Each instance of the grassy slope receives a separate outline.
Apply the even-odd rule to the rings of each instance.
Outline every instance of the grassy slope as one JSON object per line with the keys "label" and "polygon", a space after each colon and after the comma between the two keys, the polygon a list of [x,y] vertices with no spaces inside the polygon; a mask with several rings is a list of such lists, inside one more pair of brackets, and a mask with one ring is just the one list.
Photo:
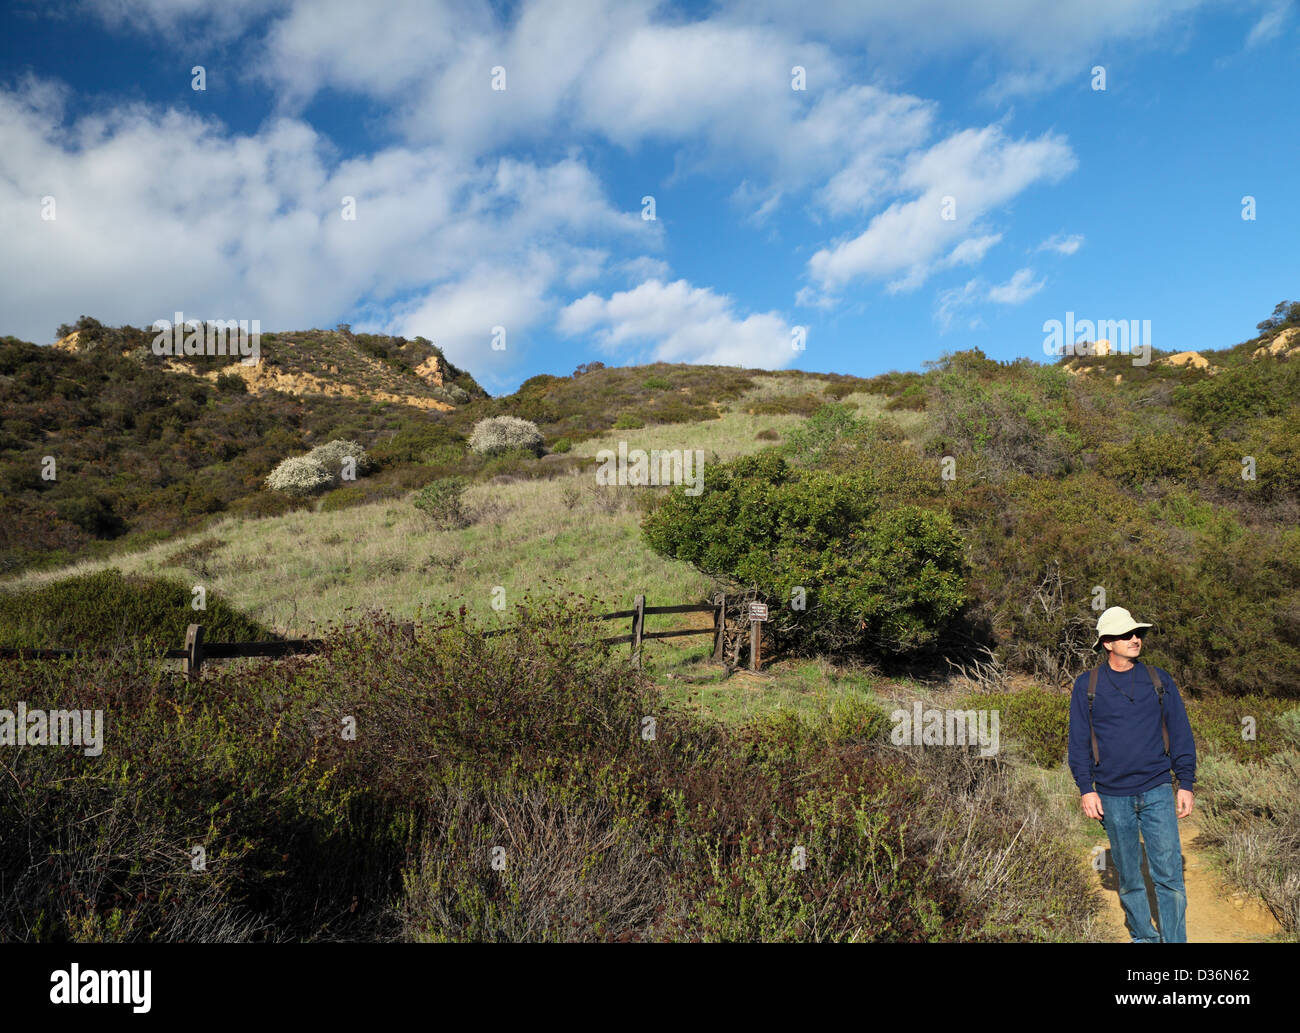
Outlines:
{"label": "grassy slope", "polygon": [[[612,609],[625,608],[642,591],[654,605],[695,600],[710,592],[709,580],[685,565],[656,556],[641,541],[634,490],[610,492],[596,487],[592,474],[573,472],[552,479],[500,480],[471,486],[466,500],[484,514],[474,526],[454,531],[435,531],[408,498],[366,504],[334,512],[301,511],[255,520],[226,519],[199,533],[181,536],[138,552],[18,578],[15,587],[117,565],[123,571],[190,578],[257,619],[291,633],[374,607],[409,619],[465,605],[470,612],[490,619],[494,587],[505,587],[508,607],[527,593],[556,589],[595,594]],[[632,448],[693,448],[726,459],[763,447],[757,432],[769,429],[783,433],[803,420],[799,415],[751,415],[742,410],[753,402],[818,389],[817,377],[758,378],[758,388],[717,420],[612,432],[577,444],[573,454],[591,457],[623,440]],[[880,410],[882,398],[856,394],[864,414]]]}

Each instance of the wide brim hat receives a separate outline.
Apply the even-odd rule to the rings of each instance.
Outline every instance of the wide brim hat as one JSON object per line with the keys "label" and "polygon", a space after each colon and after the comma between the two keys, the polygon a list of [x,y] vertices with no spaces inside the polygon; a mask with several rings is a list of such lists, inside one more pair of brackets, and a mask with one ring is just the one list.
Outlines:
{"label": "wide brim hat", "polygon": [[1100,645],[1102,636],[1123,635],[1136,629],[1144,629],[1152,627],[1151,623],[1137,622],[1126,608],[1118,607],[1111,607],[1102,613],[1098,620],[1096,628],[1097,637],[1093,647],[1095,649]]}

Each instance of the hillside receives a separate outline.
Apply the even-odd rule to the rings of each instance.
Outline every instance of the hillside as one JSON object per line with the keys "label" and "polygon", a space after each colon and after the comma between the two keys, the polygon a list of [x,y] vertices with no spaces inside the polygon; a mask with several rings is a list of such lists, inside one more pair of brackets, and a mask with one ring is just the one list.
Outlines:
{"label": "hillside", "polygon": [[[1089,660],[1097,590],[1156,625],[1144,657],[1177,674],[1201,756],[1195,862],[1222,864],[1229,887],[1189,878],[1199,908],[1192,938],[1296,937],[1294,778],[1300,758],[1300,530],[1300,365],[1292,354],[1298,317],[1196,362],[1161,353],[1144,367],[1112,354],[1045,364],[958,352],[915,372],[868,378],[708,367],[579,368],[572,377],[535,377],[506,398],[477,397],[445,411],[316,392],[242,391],[231,382],[144,367],[115,349],[35,356],[19,341],[0,352],[21,358],[4,391],[54,363],[55,434],[116,492],[129,481],[93,459],[94,437],[91,371],[102,372],[114,406],[125,384],[190,403],[193,421],[230,441],[229,465],[260,470],[336,435],[360,440],[379,464],[370,475],[311,499],[285,500],[250,477],[206,522],[101,540],[102,557],[21,574],[5,585],[4,636],[36,646],[88,629],[132,637],[131,620],[177,639],[190,585],[208,589],[212,623],[301,635],[345,623],[319,658],[217,665],[195,686],[123,655],[50,667],[50,700],[112,701],[126,734],[114,746],[128,779],[67,779],[68,754],[21,750],[18,784],[68,780],[74,790],[54,796],[0,791],[0,814],[52,859],[33,877],[28,855],[0,852],[13,938],[590,939],[1114,939],[1089,861],[1106,840],[1085,818],[1064,759],[1070,679]],[[715,579],[652,548],[645,530],[677,489],[603,485],[592,475],[597,451],[620,448],[701,449],[715,476],[753,476],[734,460],[778,457],[791,483],[860,485],[885,512],[911,506],[950,523],[963,542],[965,605],[929,649],[887,656],[864,641],[820,652],[787,637],[755,677],[710,664],[707,638],[650,642],[644,676],[589,641],[601,627],[554,618],[625,607],[641,592],[654,604],[704,599]],[[61,837],[102,811],[105,799],[144,801],[123,855],[163,856],[155,844],[206,837],[224,860],[208,901],[186,896],[195,882],[169,868],[112,871],[108,881],[141,903],[120,915],[110,893],[65,893],[60,859],[79,871],[113,868],[103,850]],[[1002,754],[979,760],[967,749],[898,748],[889,735],[890,714],[916,705],[1000,713]],[[164,420],[156,438],[140,441],[143,410],[104,441],[118,462],[170,462],[195,484],[221,465],[181,462],[203,435]],[[475,421],[499,413],[538,421],[546,448],[487,458],[465,448]],[[474,627],[512,621],[515,633],[486,640],[440,625],[459,608]],[[515,843],[510,883],[480,863],[488,843]],[[8,691],[27,695],[30,667],[0,666]],[[135,889],[142,879],[175,887],[167,909]],[[366,734],[340,739],[331,716],[358,714]],[[792,876],[790,842],[809,843],[810,871]],[[814,530],[785,510],[770,521],[800,535]],[[415,644],[399,637],[389,618],[420,621]],[[1234,900],[1275,922],[1236,922]],[[416,506],[427,484],[445,508]],[[264,420],[245,440],[233,418]],[[163,511],[148,490],[138,518]],[[702,533],[729,537],[725,514]],[[654,714],[657,740],[634,734]],[[122,569],[75,582],[65,574]],[[51,932],[30,916],[59,915]]]}
{"label": "hillside", "polygon": [[[688,366],[605,369],[598,363],[570,378],[535,376],[510,396],[490,399],[470,374],[455,367],[429,341],[353,334],[347,328],[261,335],[261,362],[249,366],[224,357],[171,357],[152,354],[153,333],[132,327],[110,328],[84,316],[49,347],[0,337],[0,515],[0,575],[57,567],[74,559],[116,555],[202,527],[224,514],[240,518],[283,514],[309,504],[268,491],[262,482],[279,461],[335,438],[355,440],[369,451],[377,466],[371,475],[329,501],[330,506],[398,496],[450,472],[499,473],[511,463],[476,463],[463,445],[476,420],[506,412],[538,422],[557,452],[612,427],[694,422],[715,417],[720,406],[754,386],[744,370]],[[794,408],[807,414],[821,402],[803,397]],[[54,457],[53,478],[43,477],[47,455]]]}
{"label": "hillside", "polygon": [[75,326],[64,325],[54,347],[41,347],[11,338],[0,339],[0,489],[3,493],[0,539],[0,574],[128,548],[203,525],[215,513],[254,515],[287,511],[293,503],[262,490],[262,480],[282,458],[339,436],[372,441],[424,424],[430,416],[488,397],[469,374],[452,366],[429,341],[352,334],[346,329],[261,335],[261,362],[251,367],[224,357],[169,357],[152,353],[153,333],[132,327],[110,328],[84,316]]}
{"label": "hillside", "polygon": [[[892,506],[906,502],[951,514],[971,559],[968,606],[946,645],[950,656],[994,649],[1009,670],[1057,682],[1084,653],[1093,587],[1102,586],[1111,598],[1145,600],[1161,616],[1167,661],[1183,665],[1196,686],[1288,694],[1300,682],[1300,367],[1292,357],[1296,319],[1263,326],[1262,334],[1206,356],[1205,367],[1160,354],[1136,367],[1126,355],[996,363],[977,352],[945,357],[924,374],[896,373],[868,379],[785,371],[774,374],[723,367],[667,366],[579,369],[571,377],[536,376],[500,399],[480,397],[442,413],[315,394],[236,393],[197,378],[160,374],[164,388],[184,384],[204,400],[189,402],[229,456],[188,467],[170,452],[183,439],[200,443],[199,457],[215,443],[165,424],[155,446],[134,439],[131,481],[159,467],[170,453],[188,470],[199,508],[190,534],[176,521],[194,497],[175,484],[145,492],[135,519],[147,528],[122,537],[136,552],[106,558],[116,542],[98,542],[103,557],[82,570],[114,564],[127,571],[200,578],[253,616],[281,628],[303,629],[360,608],[379,607],[407,617],[459,606],[491,617],[495,588],[510,600],[544,588],[595,592],[619,609],[634,593],[674,603],[709,592],[709,578],[655,553],[640,539],[641,514],[661,490],[596,486],[590,463],[599,448],[697,448],[719,461],[773,446],[803,468],[876,472]],[[353,437],[372,452],[378,471],[317,500],[289,500],[260,486],[276,461],[333,437]],[[475,456],[464,447],[474,422],[503,412],[535,421],[542,430],[548,455]],[[440,528],[409,503],[409,491],[450,477],[466,478],[467,526]],[[303,355],[287,350],[280,362],[308,373],[309,347],[340,346],[343,334],[303,334]],[[99,485],[108,498],[129,479],[113,476],[102,461],[73,483]],[[86,428],[65,417],[57,431],[72,447],[90,448]],[[1231,641],[1249,644],[1231,671],[1221,665]],[[212,480],[228,484],[227,494],[205,504],[204,488]],[[63,485],[32,494],[53,509]],[[953,456],[956,477],[940,476],[943,456]],[[113,394],[96,402],[112,415]]]}

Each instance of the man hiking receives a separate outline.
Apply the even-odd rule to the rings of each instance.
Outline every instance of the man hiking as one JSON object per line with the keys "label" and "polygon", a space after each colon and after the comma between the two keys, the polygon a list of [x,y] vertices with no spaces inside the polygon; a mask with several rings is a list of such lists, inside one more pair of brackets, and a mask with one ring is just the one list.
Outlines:
{"label": "man hiking", "polygon": [[[1081,795],[1081,808],[1089,817],[1101,820],[1108,835],[1119,884],[1119,896],[1133,942],[1186,942],[1183,866],[1177,820],[1192,813],[1196,757],[1191,729],[1183,702],[1170,673],[1137,660],[1142,650],[1142,633],[1153,625],[1135,621],[1127,609],[1112,606],[1098,618],[1094,648],[1102,647],[1104,658],[1098,667],[1080,674],[1074,683],[1070,714],[1068,762]],[[1158,913],[1158,930],[1154,928],[1142,871],[1140,833],[1154,886]],[[1171,783],[1171,768],[1178,780],[1177,803]]]}

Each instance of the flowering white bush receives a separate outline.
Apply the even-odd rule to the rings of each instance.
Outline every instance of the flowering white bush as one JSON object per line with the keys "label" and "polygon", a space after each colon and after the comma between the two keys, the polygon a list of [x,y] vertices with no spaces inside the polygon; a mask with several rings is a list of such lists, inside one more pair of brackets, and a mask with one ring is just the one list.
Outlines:
{"label": "flowering white bush", "polygon": [[469,448],[474,452],[490,455],[516,448],[529,450],[539,454],[542,449],[543,437],[537,426],[532,422],[511,416],[496,416],[479,421],[475,426],[468,442]]}
{"label": "flowering white bush", "polygon": [[268,476],[265,482],[268,488],[288,494],[299,496],[311,495],[333,482],[333,477],[323,464],[309,456],[300,456],[286,459],[276,466]]}
{"label": "flowering white bush", "polygon": [[265,483],[271,489],[293,495],[305,496],[313,494],[326,487],[340,484],[344,461],[349,458],[355,459],[355,473],[360,474],[370,467],[371,461],[361,446],[355,441],[338,439],[316,447],[305,456],[293,457],[284,460],[271,472]]}
{"label": "flowering white bush", "polygon": [[348,458],[355,458],[355,468],[358,475],[370,466],[370,460],[364,450],[356,441],[337,439],[311,449],[307,457],[316,460],[332,475],[336,482],[339,480],[344,460]]}

